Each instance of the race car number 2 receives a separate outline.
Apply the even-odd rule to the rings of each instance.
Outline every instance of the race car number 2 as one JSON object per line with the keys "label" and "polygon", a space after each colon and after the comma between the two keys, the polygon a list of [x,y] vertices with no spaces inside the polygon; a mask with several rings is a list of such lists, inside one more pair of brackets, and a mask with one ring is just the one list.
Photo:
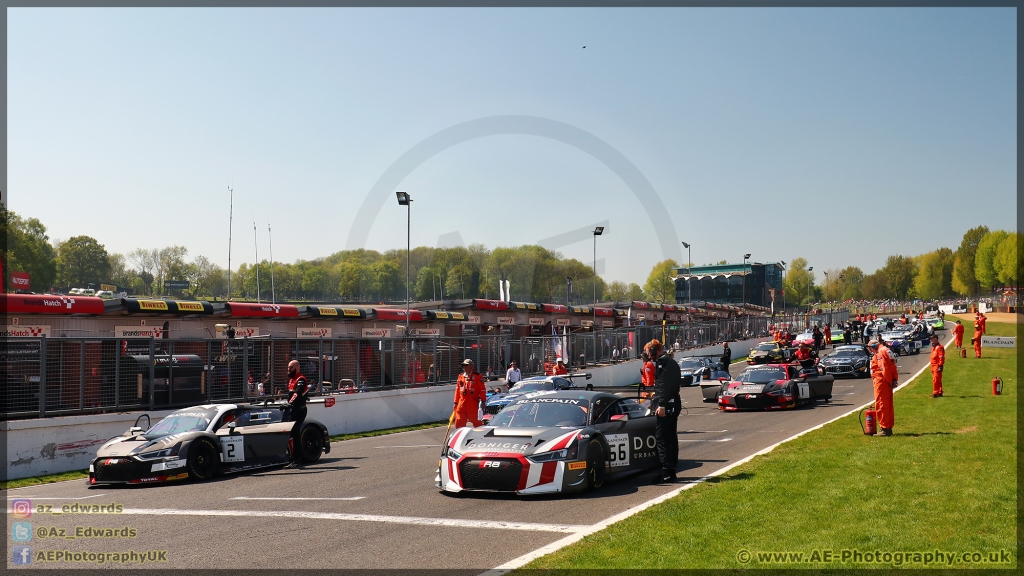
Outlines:
{"label": "race car number 2", "polygon": [[244,438],[240,436],[221,438],[223,462],[235,462],[244,461]]}
{"label": "race car number 2", "polygon": [[612,467],[629,466],[629,434],[610,434],[605,437],[609,447],[609,460]]}

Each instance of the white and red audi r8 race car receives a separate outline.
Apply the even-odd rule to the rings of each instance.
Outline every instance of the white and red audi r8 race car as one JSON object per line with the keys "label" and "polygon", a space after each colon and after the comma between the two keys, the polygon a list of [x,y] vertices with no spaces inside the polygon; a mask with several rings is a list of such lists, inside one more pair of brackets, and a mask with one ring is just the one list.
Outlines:
{"label": "white and red audi r8 race car", "polygon": [[507,406],[482,427],[457,429],[447,438],[435,483],[444,492],[480,491],[485,492],[512,492],[523,495],[574,492],[600,487],[605,481],[659,465],[654,435],[655,419],[648,408],[637,401],[602,392],[576,391],[544,391],[522,395]]}

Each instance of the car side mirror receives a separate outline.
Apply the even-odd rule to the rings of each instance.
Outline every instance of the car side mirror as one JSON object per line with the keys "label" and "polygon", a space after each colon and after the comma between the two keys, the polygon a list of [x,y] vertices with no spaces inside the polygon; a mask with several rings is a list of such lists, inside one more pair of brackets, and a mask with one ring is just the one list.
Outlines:
{"label": "car side mirror", "polygon": [[134,428],[138,427],[143,430],[147,430],[151,427],[151,423],[150,418],[148,414],[143,414],[138,417],[133,427]]}
{"label": "car side mirror", "polygon": [[725,377],[720,377],[717,379],[721,382],[726,382],[728,379]]}
{"label": "car side mirror", "polygon": [[137,426],[132,426],[122,435],[126,437],[130,437],[140,433],[144,432],[144,428]]}
{"label": "car side mirror", "polygon": [[232,421],[227,424],[227,429],[228,427],[229,434],[231,434],[235,433],[236,426],[236,422]]}
{"label": "car side mirror", "polygon": [[624,414],[619,414],[621,415],[615,415],[611,416],[610,421],[615,422],[625,422],[629,420],[629,419],[628,415]]}

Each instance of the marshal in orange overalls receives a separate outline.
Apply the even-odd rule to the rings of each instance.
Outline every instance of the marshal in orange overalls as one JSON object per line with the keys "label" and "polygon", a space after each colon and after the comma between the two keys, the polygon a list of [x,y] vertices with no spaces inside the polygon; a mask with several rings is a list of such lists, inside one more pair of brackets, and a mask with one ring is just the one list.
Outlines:
{"label": "marshal in orange overalls", "polygon": [[942,372],[945,360],[945,349],[940,343],[932,346],[930,357],[930,363],[933,385],[933,397],[939,396],[943,396],[942,377]]}
{"label": "marshal in orange overalls", "polygon": [[459,375],[454,399],[455,405],[454,413],[455,417],[454,427],[458,428],[466,426],[468,422],[479,427],[482,423],[479,418],[480,401],[486,399],[486,389],[481,374],[474,371],[468,378],[465,373]]}
{"label": "marshal in orange overalls", "polygon": [[875,409],[877,413],[879,428],[885,430],[891,430],[894,424],[893,389],[893,383],[897,378],[897,367],[889,355],[889,349],[881,344],[871,359],[871,371],[875,400]]}
{"label": "marshal in orange overalls", "polygon": [[982,349],[982,340],[983,330],[980,325],[981,324],[976,323],[972,340],[974,347],[976,358],[981,358],[982,356],[981,347]]}
{"label": "marshal in orange overalls", "polygon": [[957,349],[962,348],[962,344],[964,332],[964,327],[962,323],[958,323],[954,325],[953,333],[954,337],[954,345]]}

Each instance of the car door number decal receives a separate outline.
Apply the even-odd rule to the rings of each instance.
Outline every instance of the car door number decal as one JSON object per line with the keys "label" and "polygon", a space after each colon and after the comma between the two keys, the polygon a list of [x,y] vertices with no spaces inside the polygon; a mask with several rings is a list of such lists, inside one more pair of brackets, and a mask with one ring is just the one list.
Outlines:
{"label": "car door number decal", "polygon": [[223,458],[223,462],[239,462],[244,461],[244,438],[241,436],[233,436],[231,437],[222,437],[221,439]]}
{"label": "car door number decal", "polygon": [[630,450],[628,434],[609,434],[606,438],[609,448],[609,456],[610,464],[612,467],[629,466],[629,456]]}
{"label": "car door number decal", "polygon": [[809,385],[806,381],[798,383],[799,393],[799,397],[802,399],[806,399],[810,398]]}

